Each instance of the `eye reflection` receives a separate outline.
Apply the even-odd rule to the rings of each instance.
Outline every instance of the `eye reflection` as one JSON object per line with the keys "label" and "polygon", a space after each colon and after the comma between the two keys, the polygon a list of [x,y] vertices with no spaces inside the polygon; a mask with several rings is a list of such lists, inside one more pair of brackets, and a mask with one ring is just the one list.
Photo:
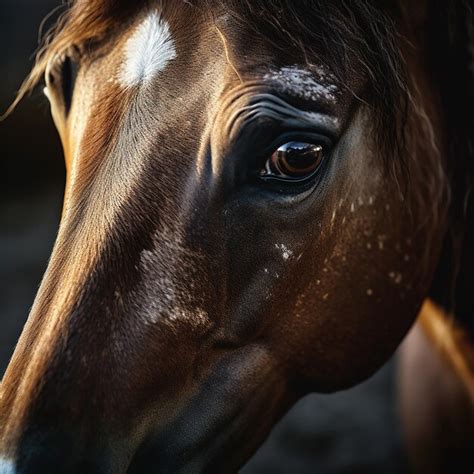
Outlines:
{"label": "eye reflection", "polygon": [[304,142],[292,141],[282,145],[272,153],[271,157],[267,159],[263,168],[260,172],[261,178],[276,178],[281,180],[296,181],[304,180],[314,175],[318,170],[324,158],[324,149],[322,145],[318,144]]}

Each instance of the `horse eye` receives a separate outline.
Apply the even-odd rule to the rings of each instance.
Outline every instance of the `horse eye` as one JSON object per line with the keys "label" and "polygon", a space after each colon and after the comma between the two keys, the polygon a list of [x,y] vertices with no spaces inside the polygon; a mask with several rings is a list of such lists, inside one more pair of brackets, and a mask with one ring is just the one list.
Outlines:
{"label": "horse eye", "polygon": [[324,147],[319,144],[292,141],[284,144],[274,151],[260,172],[260,178],[274,178],[285,181],[300,181],[305,180],[315,175],[319,169],[324,159]]}

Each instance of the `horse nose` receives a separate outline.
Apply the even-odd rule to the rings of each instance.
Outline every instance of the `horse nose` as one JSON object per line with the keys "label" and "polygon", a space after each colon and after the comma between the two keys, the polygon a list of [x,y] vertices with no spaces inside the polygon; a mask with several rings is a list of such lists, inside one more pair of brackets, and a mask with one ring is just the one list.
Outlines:
{"label": "horse nose", "polygon": [[30,432],[22,438],[16,450],[15,461],[4,461],[0,466],[0,474],[99,474],[119,473],[124,472],[112,460],[110,449],[106,449],[101,443],[82,442],[80,437],[75,436],[62,432]]}

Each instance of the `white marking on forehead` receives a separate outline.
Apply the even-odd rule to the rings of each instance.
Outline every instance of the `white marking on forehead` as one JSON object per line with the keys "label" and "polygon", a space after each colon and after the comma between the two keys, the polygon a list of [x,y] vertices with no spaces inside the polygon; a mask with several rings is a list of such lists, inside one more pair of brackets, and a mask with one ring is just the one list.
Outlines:
{"label": "white marking on forehead", "polygon": [[0,458],[0,474],[15,474],[16,470],[13,462],[10,461],[2,458]]}
{"label": "white marking on forehead", "polygon": [[126,87],[136,86],[141,83],[149,82],[156,74],[164,69],[170,61],[176,58],[176,50],[173,39],[171,35],[168,23],[162,19],[155,10],[147,16],[137,28],[133,34],[127,41],[125,48],[125,59],[119,77],[121,84]]}
{"label": "white marking on forehead", "polygon": [[[277,71],[273,71],[264,75],[264,79],[278,82],[283,92],[289,92],[297,95],[305,99],[311,100],[324,99],[333,102],[336,100],[336,94],[339,88],[334,84],[328,82],[334,79],[322,70],[317,74],[321,82],[315,80],[313,73],[307,70],[301,69],[295,66],[283,67]],[[326,82],[324,85],[322,82]]]}

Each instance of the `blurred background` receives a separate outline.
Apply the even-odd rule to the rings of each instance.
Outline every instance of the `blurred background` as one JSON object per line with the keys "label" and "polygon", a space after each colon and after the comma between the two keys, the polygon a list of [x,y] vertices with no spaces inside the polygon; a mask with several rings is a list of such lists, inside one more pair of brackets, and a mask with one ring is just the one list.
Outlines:
{"label": "blurred background", "polygon": [[[31,97],[23,101],[14,113],[0,125],[0,375],[2,377],[26,319],[51,251],[59,221],[65,175],[59,139],[50,118],[48,104],[39,87]],[[350,390],[332,395],[313,395],[301,400],[273,431],[268,440],[243,470],[243,474],[277,473],[323,474],[362,473],[402,473],[407,471],[396,410],[394,371],[395,362],[392,360],[370,380]],[[38,42],[38,29],[43,18],[62,2],[58,0],[0,0],[0,43],[2,47],[0,58],[0,116],[7,108],[32,64],[33,55]]]}

